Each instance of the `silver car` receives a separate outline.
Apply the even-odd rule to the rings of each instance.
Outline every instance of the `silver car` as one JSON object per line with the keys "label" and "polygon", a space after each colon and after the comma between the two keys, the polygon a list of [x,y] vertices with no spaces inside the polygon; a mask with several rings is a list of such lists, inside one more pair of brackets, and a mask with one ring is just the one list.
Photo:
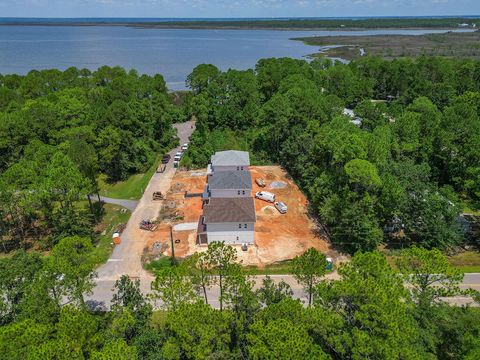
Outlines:
{"label": "silver car", "polygon": [[285,203],[281,202],[275,202],[274,205],[277,210],[282,214],[286,214],[288,209],[288,208]]}

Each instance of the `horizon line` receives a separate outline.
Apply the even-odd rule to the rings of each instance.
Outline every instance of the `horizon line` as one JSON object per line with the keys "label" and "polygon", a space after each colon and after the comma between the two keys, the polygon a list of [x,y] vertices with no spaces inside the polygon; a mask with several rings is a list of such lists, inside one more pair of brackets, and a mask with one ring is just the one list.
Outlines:
{"label": "horizon line", "polygon": [[92,16],[76,17],[59,17],[55,16],[49,17],[35,17],[13,16],[0,16],[0,19],[40,19],[44,20],[55,19],[72,19],[70,20],[79,19],[149,19],[153,20],[158,19],[197,19],[201,20],[220,19],[298,19],[344,19],[367,18],[373,19],[392,18],[399,18],[397,19],[406,18],[480,18],[480,14],[470,15],[465,15],[459,14],[457,15],[400,15],[402,16],[394,15],[385,15],[377,16],[373,15],[355,16],[329,16],[323,17],[303,16],[299,16],[287,17],[289,16],[269,17],[262,16],[256,17],[125,17],[121,16],[101,17]]}

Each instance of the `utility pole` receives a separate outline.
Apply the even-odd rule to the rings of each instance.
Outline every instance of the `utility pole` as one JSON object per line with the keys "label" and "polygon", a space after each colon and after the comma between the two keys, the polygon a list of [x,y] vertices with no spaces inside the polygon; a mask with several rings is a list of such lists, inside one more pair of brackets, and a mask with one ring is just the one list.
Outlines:
{"label": "utility pole", "polygon": [[175,255],[174,247],[173,232],[173,227],[170,223],[170,239],[172,252],[171,261],[174,266],[176,264]]}

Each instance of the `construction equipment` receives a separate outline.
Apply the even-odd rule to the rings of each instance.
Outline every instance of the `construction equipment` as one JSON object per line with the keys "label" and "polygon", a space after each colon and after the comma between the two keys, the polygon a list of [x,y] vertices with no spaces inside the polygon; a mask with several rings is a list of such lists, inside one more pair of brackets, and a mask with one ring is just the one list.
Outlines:
{"label": "construction equipment", "polygon": [[150,220],[142,220],[139,225],[140,229],[150,231],[154,231],[158,228],[158,224],[154,221]]}
{"label": "construction equipment", "polygon": [[158,192],[154,192],[152,196],[152,200],[154,201],[165,200],[165,196],[161,193],[163,192],[156,191]]}

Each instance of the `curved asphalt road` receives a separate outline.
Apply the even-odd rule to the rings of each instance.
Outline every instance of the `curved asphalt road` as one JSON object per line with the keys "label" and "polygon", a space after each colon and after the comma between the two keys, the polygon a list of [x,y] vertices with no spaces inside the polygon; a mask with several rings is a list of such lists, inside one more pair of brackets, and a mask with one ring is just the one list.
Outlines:
{"label": "curved asphalt road", "polygon": [[[113,204],[121,206],[125,208],[126,208],[132,212],[135,210],[139,202],[138,200],[133,200],[115,199],[102,196],[100,196],[100,200],[108,204]],[[94,201],[98,199],[95,197],[92,197],[93,202]]]}

